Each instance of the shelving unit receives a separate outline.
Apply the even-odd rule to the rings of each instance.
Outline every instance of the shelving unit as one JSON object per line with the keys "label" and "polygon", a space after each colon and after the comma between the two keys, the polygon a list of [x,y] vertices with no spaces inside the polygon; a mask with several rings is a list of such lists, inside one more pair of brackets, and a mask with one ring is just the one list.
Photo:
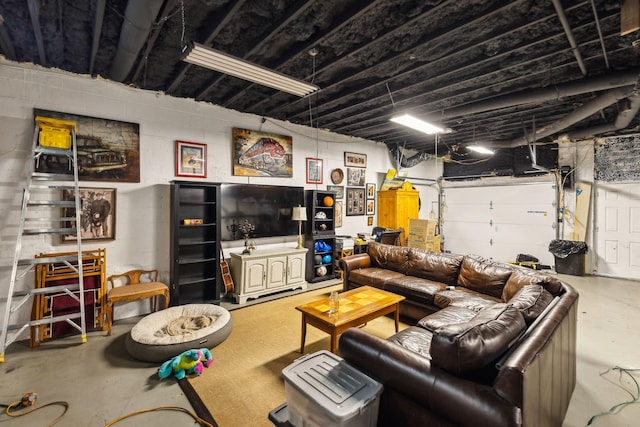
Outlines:
{"label": "shelving unit", "polygon": [[181,305],[191,303],[219,303],[222,290],[222,284],[220,272],[220,254],[218,242],[220,234],[220,185],[216,183],[203,183],[187,181],[171,181],[171,260],[170,297],[171,305]]}
{"label": "shelving unit", "polygon": [[[309,251],[307,257],[306,280],[312,283],[332,279],[336,277],[334,258],[335,258],[336,243],[335,230],[335,192],[318,190],[308,190],[304,192],[307,210],[307,216],[305,238],[305,246]],[[317,273],[323,266],[326,270],[326,274],[321,275]],[[331,198],[331,203],[324,203],[327,198]]]}

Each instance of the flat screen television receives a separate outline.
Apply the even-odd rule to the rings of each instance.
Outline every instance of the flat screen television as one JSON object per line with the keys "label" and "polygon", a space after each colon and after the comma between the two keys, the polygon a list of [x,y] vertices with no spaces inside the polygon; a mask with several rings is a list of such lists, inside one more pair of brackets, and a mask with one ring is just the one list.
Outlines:
{"label": "flat screen television", "polygon": [[273,186],[269,185],[232,184],[221,184],[221,206],[220,210],[221,224],[221,241],[244,240],[242,233],[237,230],[238,225],[246,221],[255,226],[255,231],[251,234],[252,238],[298,235],[298,225],[296,221],[291,220],[293,206],[304,206],[304,187]]}

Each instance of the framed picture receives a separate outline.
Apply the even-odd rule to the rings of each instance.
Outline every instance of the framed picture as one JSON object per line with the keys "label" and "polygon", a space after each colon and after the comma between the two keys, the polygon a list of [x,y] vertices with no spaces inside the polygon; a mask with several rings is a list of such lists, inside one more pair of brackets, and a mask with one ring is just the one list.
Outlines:
{"label": "framed picture", "polygon": [[207,148],[206,144],[182,141],[176,141],[176,176],[185,177],[194,177],[207,178]]}
{"label": "framed picture", "polygon": [[267,133],[239,128],[232,128],[232,134],[233,176],[271,177],[293,177],[293,141],[291,136]]}
{"label": "framed picture", "polygon": [[[139,124],[127,122],[38,109],[34,109],[34,115],[57,119],[76,121],[76,139],[78,164],[83,166],[78,171],[80,181],[102,181],[140,183],[140,147]],[[73,171],[69,166],[69,160],[68,156],[45,153],[41,156],[36,166],[36,172],[72,175]]]}
{"label": "framed picture", "polygon": [[347,187],[346,194],[346,216],[364,215],[365,211],[365,188],[357,188]]}
{"label": "framed picture", "polygon": [[342,201],[336,201],[335,204],[335,227],[342,227],[343,223],[342,219],[343,213],[343,205]]}
{"label": "framed picture", "polygon": [[365,183],[366,173],[366,169],[354,168],[347,168],[347,184],[350,186],[360,186],[364,187]]}
{"label": "framed picture", "polygon": [[344,165],[347,167],[355,167],[366,168],[367,160],[367,155],[363,154],[348,152],[344,152]]}
{"label": "framed picture", "polygon": [[344,186],[328,185],[327,186],[327,190],[330,191],[334,191],[336,194],[335,198],[338,199],[343,199],[344,197]]}
{"label": "framed picture", "polygon": [[373,219],[375,219],[371,216],[367,217],[367,225],[369,226],[373,226]]}
{"label": "framed picture", "polygon": [[371,199],[375,199],[376,191],[376,184],[372,183],[367,183],[366,186],[366,197],[368,200]]}
{"label": "framed picture", "polygon": [[[65,226],[69,228],[76,228],[80,233],[82,242],[89,241],[109,241],[115,239],[116,212],[115,206],[116,194],[116,188],[88,188],[80,187],[81,209],[81,224],[77,227],[74,221],[70,221]],[[76,243],[78,238],[76,233],[75,235],[61,235],[61,243]],[[62,208],[62,216],[65,218],[75,218],[75,208]],[[63,189],[63,199],[71,201],[75,199],[73,189]]]}
{"label": "framed picture", "polygon": [[306,182],[313,184],[322,184],[323,180],[323,160],[315,158],[306,158]]}
{"label": "framed picture", "polygon": [[366,203],[366,214],[369,215],[374,215],[375,213],[375,200],[371,199],[373,200],[367,200]]}

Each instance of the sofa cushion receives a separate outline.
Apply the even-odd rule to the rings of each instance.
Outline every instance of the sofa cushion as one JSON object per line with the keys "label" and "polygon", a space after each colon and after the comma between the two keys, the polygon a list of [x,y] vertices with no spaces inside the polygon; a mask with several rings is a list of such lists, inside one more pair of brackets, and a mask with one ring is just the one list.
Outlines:
{"label": "sofa cushion", "polygon": [[507,281],[504,287],[501,299],[505,302],[509,301],[523,286],[530,284],[535,284],[543,286],[544,288],[554,296],[560,295],[563,291],[563,287],[562,283],[559,279],[522,267],[517,267]]}
{"label": "sofa cushion", "polygon": [[439,291],[434,298],[434,304],[441,308],[452,306],[467,308],[476,312],[493,305],[502,302],[500,299],[462,287],[456,287],[455,289]]}
{"label": "sofa cushion", "polygon": [[370,257],[372,266],[375,267],[383,268],[406,274],[407,270],[407,264],[409,248],[408,247],[396,246],[372,242],[368,244],[367,251]]}
{"label": "sofa cushion", "polygon": [[468,255],[464,257],[461,266],[460,273],[458,277],[458,285],[498,298],[502,298],[503,289],[513,271],[513,267],[505,264],[495,262],[476,255]]}
{"label": "sofa cushion", "polygon": [[527,324],[529,324],[535,320],[544,310],[553,299],[553,296],[540,285],[524,285],[509,301],[509,303],[521,311]]}
{"label": "sofa cushion", "polygon": [[407,349],[417,353],[427,358],[430,358],[430,347],[433,333],[417,326],[412,326],[405,329],[388,338],[388,340],[401,346]]}
{"label": "sofa cushion", "polygon": [[432,363],[446,370],[456,374],[460,374],[480,369],[495,360],[508,349],[513,342],[525,329],[526,325],[522,313],[511,305],[500,303],[482,310],[472,319],[464,323],[447,325],[437,329],[433,334],[430,349]]}
{"label": "sofa cushion", "polygon": [[404,274],[386,269],[382,268],[370,267],[372,268],[365,268],[352,270],[349,275],[349,282],[358,285],[367,285],[383,289],[385,288],[385,283],[392,279],[400,279],[405,277]]}
{"label": "sofa cushion", "polygon": [[437,252],[430,252],[414,248],[411,248],[408,253],[408,270],[406,274],[428,279],[450,285],[455,285],[457,280],[463,258],[464,256]]}
{"label": "sofa cushion", "polygon": [[434,295],[446,288],[445,284],[421,278],[410,276],[401,276],[403,277],[391,278],[385,284],[385,290],[404,296],[414,301],[434,305]]}
{"label": "sofa cushion", "polygon": [[418,322],[418,326],[426,329],[430,331],[434,331],[441,327],[453,324],[466,322],[472,319],[478,312],[462,307],[449,306],[425,317]]}

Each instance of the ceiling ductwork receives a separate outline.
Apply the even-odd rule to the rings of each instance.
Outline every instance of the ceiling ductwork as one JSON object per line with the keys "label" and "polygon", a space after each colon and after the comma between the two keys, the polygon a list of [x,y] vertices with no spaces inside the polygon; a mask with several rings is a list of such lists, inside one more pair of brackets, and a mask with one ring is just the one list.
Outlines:
{"label": "ceiling ductwork", "polygon": [[561,119],[535,130],[531,140],[526,136],[511,141],[507,146],[514,147],[530,144],[540,140],[541,139],[558,133],[596,113],[608,106],[613,104],[632,95],[634,90],[634,86],[628,86],[623,88],[619,88],[603,93],[567,115]]}
{"label": "ceiling ductwork", "polygon": [[416,154],[410,157],[406,157],[404,151],[400,148],[399,144],[388,144],[387,147],[395,163],[401,168],[411,168],[424,161],[430,159],[434,157],[434,155],[428,153],[422,152]]}
{"label": "ceiling ductwork", "polygon": [[446,110],[441,117],[443,121],[448,119],[527,104],[546,102],[566,97],[570,97],[592,92],[597,92],[637,84],[640,68],[591,78],[573,81],[560,85],[534,90],[527,90],[503,96],[496,97],[459,107]]}
{"label": "ceiling ductwork", "polygon": [[120,35],[117,51],[111,67],[110,74],[111,79],[122,83],[127,77],[131,71],[136,60],[149,35],[164,0],[146,0],[144,1],[130,1],[128,2]]}
{"label": "ceiling ductwork", "polygon": [[634,94],[627,98],[628,102],[620,104],[618,115],[613,123],[601,125],[569,132],[559,136],[559,139],[572,141],[597,136],[601,134],[617,131],[627,128],[640,110],[640,94],[634,90]]}

